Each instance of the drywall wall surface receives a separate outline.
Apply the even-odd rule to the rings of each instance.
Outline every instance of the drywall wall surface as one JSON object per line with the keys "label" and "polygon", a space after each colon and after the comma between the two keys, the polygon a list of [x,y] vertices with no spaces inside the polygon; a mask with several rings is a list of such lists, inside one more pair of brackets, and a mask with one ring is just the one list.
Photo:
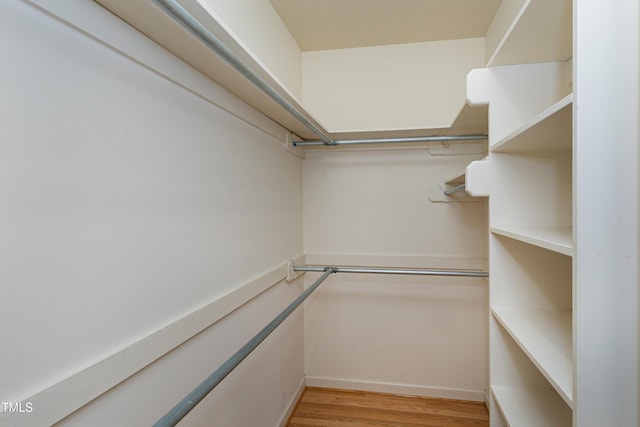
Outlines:
{"label": "drywall wall surface", "polygon": [[[307,384],[466,399],[483,400],[486,386],[487,288],[485,280],[474,278],[411,277],[403,276],[335,274],[305,305],[305,366]],[[450,269],[481,269],[486,252],[486,203],[431,203],[428,198],[428,186],[453,176],[479,155],[431,156],[425,148],[413,150],[335,151],[307,152],[304,162],[304,245],[308,264]],[[314,277],[307,273],[307,285]]]}
{"label": "drywall wall surface", "polygon": [[[163,347],[163,327],[216,300],[302,252],[301,160],[285,151],[282,142],[219,108],[193,88],[186,90],[179,79],[194,72],[94,3],[78,2],[63,5],[72,16],[77,9],[79,22],[68,24],[26,2],[3,2],[0,6],[0,52],[11,60],[4,65],[1,84],[0,113],[5,119],[0,132],[0,197],[3,201],[0,219],[3,295],[0,299],[0,324],[14,326],[4,331],[0,356],[0,400],[10,402],[27,398],[62,382],[124,348],[151,336]],[[240,323],[253,331],[274,309],[289,302],[294,289],[285,287],[266,296],[268,303],[256,303],[197,340],[200,344],[180,350],[180,363],[161,373],[165,385],[181,379],[200,345],[231,351],[239,341],[251,337],[247,330],[236,336]],[[140,45],[179,72],[172,80],[76,29],[84,20],[91,27],[113,32],[125,47]],[[121,419],[145,410],[145,425],[167,410],[166,402],[179,400],[186,387],[147,390]],[[252,387],[272,389],[289,397],[303,378],[294,361],[290,376],[275,383],[275,376],[255,378]],[[287,343],[279,342],[277,358],[295,359],[302,350],[301,330],[296,329]],[[96,380],[127,369],[131,360],[125,353],[120,365],[95,376]],[[31,414],[14,414],[18,423],[36,425],[24,417],[39,414],[36,407]],[[266,351],[260,363],[266,366],[276,356]],[[143,375],[153,385],[156,367]],[[109,414],[119,412],[123,408],[107,406]],[[269,415],[286,410],[282,404]],[[203,92],[212,84],[202,80]],[[79,384],[79,392],[92,384]],[[212,367],[200,368],[198,375]]]}
{"label": "drywall wall surface", "polygon": [[300,100],[302,95],[302,54],[296,42],[269,1],[265,0],[198,0],[202,5],[222,22],[233,35],[251,52],[294,97]]}
{"label": "drywall wall surface", "polygon": [[426,148],[414,150],[360,151],[329,151],[307,152],[304,163],[304,250],[306,254],[325,253],[387,255],[482,257],[486,251],[484,241],[485,207],[483,203],[431,203],[428,198],[428,184],[441,182],[463,170],[470,161],[477,159],[478,155],[432,156]]}
{"label": "drywall wall surface", "polygon": [[[133,426],[152,425],[163,413],[154,417],[153,412],[163,408],[166,412],[201,382],[284,308],[283,302],[293,300],[302,290],[302,279],[295,283],[282,282],[135,375],[59,423],[59,426]],[[304,377],[303,362],[303,314],[300,308],[277,329],[227,377],[191,412],[184,418],[180,425],[189,426],[276,426],[284,416],[283,409],[294,404]]]}
{"label": "drywall wall surface", "polygon": [[[305,306],[305,369],[308,385],[482,401],[486,387],[486,320],[487,288],[483,279],[455,278],[435,278],[395,276],[338,274],[334,276],[309,298]],[[306,280],[312,280],[315,276],[309,275]]]}
{"label": "drywall wall surface", "polygon": [[449,127],[466,101],[466,76],[472,69],[484,67],[484,38],[469,39],[308,52],[302,53],[303,93],[303,105],[331,131],[336,132]]}

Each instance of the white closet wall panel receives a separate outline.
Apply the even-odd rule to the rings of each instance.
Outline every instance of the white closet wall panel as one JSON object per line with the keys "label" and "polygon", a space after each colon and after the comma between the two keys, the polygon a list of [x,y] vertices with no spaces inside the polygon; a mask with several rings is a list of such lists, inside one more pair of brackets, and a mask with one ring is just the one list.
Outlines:
{"label": "white closet wall panel", "polygon": [[472,69],[484,67],[484,38],[467,39],[309,52],[303,52],[303,105],[332,132],[417,129],[450,127],[466,101],[466,76]]}
{"label": "white closet wall panel", "polygon": [[[487,297],[486,283],[483,279],[385,276],[336,274],[314,294],[305,307],[305,367],[308,384],[477,400],[483,400],[486,387]],[[431,156],[426,149],[325,152],[308,152],[304,161],[304,245],[308,263],[423,268],[458,268],[481,269],[486,252],[486,207],[484,201],[476,203],[431,203],[428,198],[428,184],[453,175],[478,156]],[[310,283],[314,276],[308,273],[305,282]]]}
{"label": "white closet wall panel", "polygon": [[[0,401],[22,400],[70,376],[208,304],[302,252],[301,160],[285,151],[278,140],[219,108],[197,93],[189,91],[24,1],[0,4],[0,50],[6,59],[1,82],[0,113],[5,120],[0,132],[0,198],[3,202],[0,218],[3,296],[0,300],[0,323],[15,326],[4,333],[0,354]],[[221,361],[197,354],[199,346],[209,347],[221,360],[250,338],[300,291],[296,285],[280,284],[262,301],[235,315],[233,322],[219,325],[180,352],[179,360],[161,379],[145,378],[146,387],[127,408],[107,406],[109,412],[128,410],[123,419],[139,411],[143,425],[154,422]],[[302,327],[292,326],[275,347],[277,353],[262,350],[262,366],[284,358],[292,369],[255,379],[263,389],[278,390],[278,405],[267,416],[279,418],[302,380]],[[92,15],[92,25],[113,29],[123,43],[131,46],[145,39],[95,4],[78,3]],[[154,45],[149,47],[180,76],[187,78],[194,72]],[[197,361],[204,363],[183,387],[173,387]],[[154,394],[164,387],[168,388],[162,399]],[[119,369],[129,367],[125,356]]]}
{"label": "white closet wall panel", "polygon": [[[283,281],[203,332],[60,422],[58,427],[93,426],[97,427],[150,425],[208,376],[232,354],[274,317],[302,291],[302,283],[292,284]],[[212,392],[181,421],[180,426],[277,426],[286,416],[286,410],[296,402],[304,376],[303,345],[303,313],[300,309],[288,319],[250,355]]]}
{"label": "white closet wall panel", "polygon": [[486,379],[486,315],[487,291],[485,282],[480,279],[460,278],[422,278],[395,276],[356,275],[335,275],[313,295],[305,306],[305,371],[309,385],[481,401],[485,399]]}
{"label": "white closet wall panel", "polygon": [[327,151],[307,152],[304,162],[304,250],[306,254],[329,253],[349,254],[483,257],[485,253],[485,203],[431,203],[428,198],[429,183],[440,182],[446,177],[455,175],[479,155],[431,156],[426,148],[411,150]]}

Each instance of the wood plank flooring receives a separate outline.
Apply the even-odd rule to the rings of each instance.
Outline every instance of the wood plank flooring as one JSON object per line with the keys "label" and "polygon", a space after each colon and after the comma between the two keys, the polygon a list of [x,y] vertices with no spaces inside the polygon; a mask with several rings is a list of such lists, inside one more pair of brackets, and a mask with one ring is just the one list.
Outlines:
{"label": "wood plank flooring", "polygon": [[483,403],[443,399],[403,396],[379,393],[307,387],[289,420],[287,427],[343,427],[374,426],[397,427],[434,426],[445,427],[476,427],[489,426],[489,419],[487,411]]}

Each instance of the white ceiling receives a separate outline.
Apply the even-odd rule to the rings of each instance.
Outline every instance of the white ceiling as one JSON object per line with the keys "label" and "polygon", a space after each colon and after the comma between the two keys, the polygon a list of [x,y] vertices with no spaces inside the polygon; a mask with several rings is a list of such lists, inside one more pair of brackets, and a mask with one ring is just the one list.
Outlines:
{"label": "white ceiling", "polygon": [[464,38],[484,37],[502,0],[270,0],[276,10],[303,51],[334,49]]}

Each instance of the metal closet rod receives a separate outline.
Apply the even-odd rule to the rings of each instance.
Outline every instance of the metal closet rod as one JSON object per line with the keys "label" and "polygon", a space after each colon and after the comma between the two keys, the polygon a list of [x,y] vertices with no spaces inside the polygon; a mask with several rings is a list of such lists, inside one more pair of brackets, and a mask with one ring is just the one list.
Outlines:
{"label": "metal closet rod", "polygon": [[333,140],[328,143],[322,140],[294,141],[292,146],[298,146],[302,147],[307,146],[328,146],[349,145],[372,144],[414,143],[423,142],[452,142],[461,141],[486,140],[489,136],[482,134],[473,134],[471,135],[457,135],[435,136],[402,137],[390,138],[347,139],[341,140]]}
{"label": "metal closet rod", "polygon": [[314,121],[308,113],[288,100],[277,91],[264,79],[203,25],[198,20],[179,4],[174,0],[154,0],[152,1],[173,18],[210,49],[221,57],[236,70],[297,119],[312,132],[321,138],[323,142],[331,145],[332,139],[327,132],[314,123]]}
{"label": "metal closet rod", "polygon": [[449,195],[463,191],[466,189],[466,185],[465,184],[461,184],[457,186],[446,190],[445,189],[444,194],[448,196]]}
{"label": "metal closet rod", "polygon": [[[159,420],[152,427],[173,427],[183,418],[209,393],[228,375],[293,312],[302,304],[309,295],[319,287],[321,283],[336,271],[327,267],[319,278],[303,292],[286,308],[258,333],[191,392],[177,404]],[[216,424],[214,419],[212,425]]]}
{"label": "metal closet rod", "polygon": [[406,275],[452,276],[475,277],[488,277],[488,273],[480,271],[450,270],[432,270],[389,268],[351,267],[307,266],[293,266],[294,271],[303,272],[322,272],[323,274],[318,278],[266,326],[245,344],[193,390],[152,426],[155,427],[173,427],[181,420],[218,385],[290,315],[332,274],[337,273],[397,274]]}
{"label": "metal closet rod", "polygon": [[355,267],[325,266],[294,266],[293,270],[297,272],[322,272],[328,269],[338,273],[353,273],[376,274],[387,274],[410,275],[433,276],[473,277],[489,277],[488,273],[483,271],[461,270],[442,270],[420,269],[392,268]]}
{"label": "metal closet rod", "polygon": [[450,141],[487,140],[487,135],[428,136],[421,137],[354,139],[335,140],[304,110],[290,101],[280,93],[243,60],[175,0],[153,0],[153,2],[169,15],[211,50],[222,58],[237,71],[298,120],[321,140],[315,140],[294,142],[293,146],[312,146],[319,145],[330,146],[359,144],[396,143],[406,143],[436,141]]}

